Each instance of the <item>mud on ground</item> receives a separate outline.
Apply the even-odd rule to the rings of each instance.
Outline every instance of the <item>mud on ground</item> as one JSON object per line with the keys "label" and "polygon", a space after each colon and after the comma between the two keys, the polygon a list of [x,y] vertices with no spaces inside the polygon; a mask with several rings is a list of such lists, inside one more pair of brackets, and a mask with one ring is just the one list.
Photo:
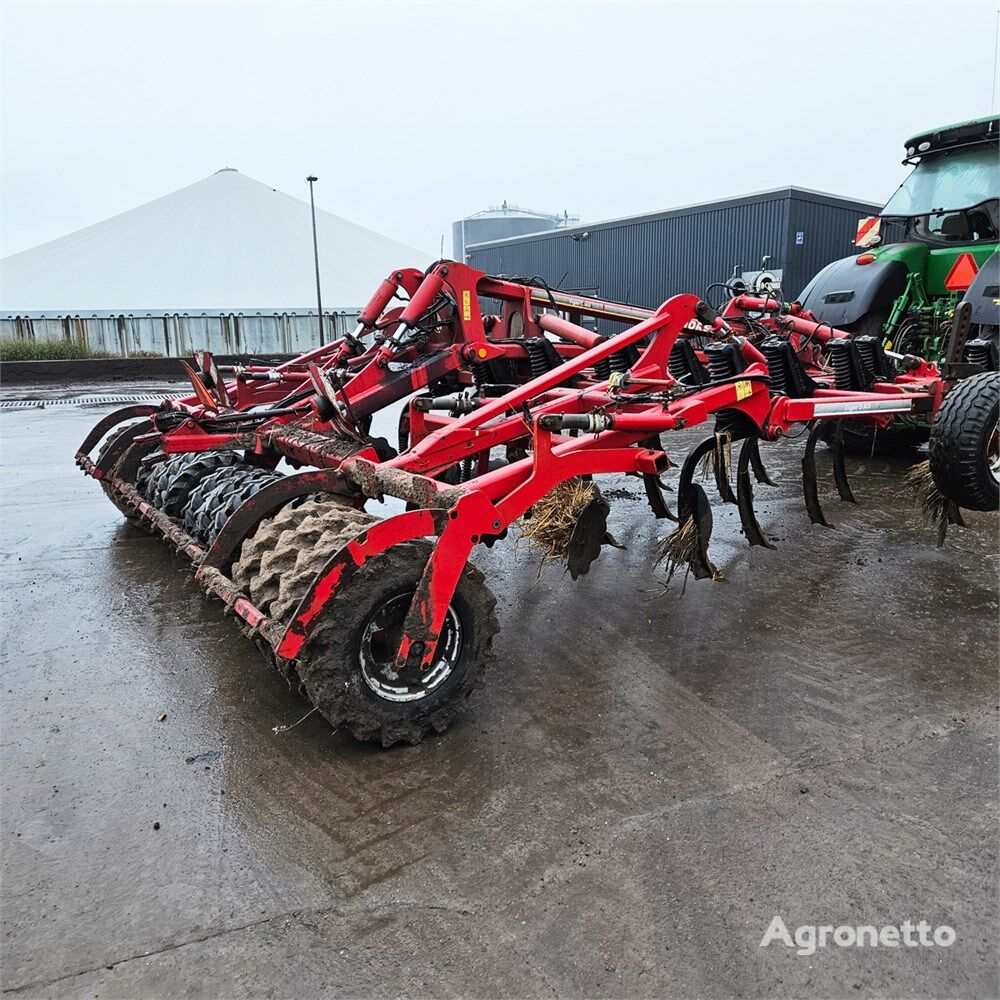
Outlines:
{"label": "mud on ground", "polygon": [[[825,504],[836,531],[810,525],[799,500],[798,451],[790,444],[765,452],[778,488],[757,488],[759,518],[780,549],[746,549],[734,510],[716,509],[713,555],[728,581],[663,585],[652,565],[666,524],[652,522],[639,482],[610,480],[611,529],[628,551],[607,550],[576,585],[554,566],[538,577],[537,557],[509,543],[475,553],[499,599],[498,664],[466,715],[440,738],[386,752],[359,745],[312,715],[286,732],[309,708],[191,581],[185,562],[140,529],[129,526],[71,460],[87,429],[111,407],[66,403],[0,412],[3,449],[2,930],[3,988],[18,997],[623,996],[995,996],[997,988],[997,541],[995,517],[976,515],[938,551],[900,487],[905,464],[865,459],[850,462],[859,509],[838,503],[821,456]],[[788,924],[893,924],[922,919],[956,928],[951,948],[830,948],[802,957],[779,945],[757,946],[775,914]]]}

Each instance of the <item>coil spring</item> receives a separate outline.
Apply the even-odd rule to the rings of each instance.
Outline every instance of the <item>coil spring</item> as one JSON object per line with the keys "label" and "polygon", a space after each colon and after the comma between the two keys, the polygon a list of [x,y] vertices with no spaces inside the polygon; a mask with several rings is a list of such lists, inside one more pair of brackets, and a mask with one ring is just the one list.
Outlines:
{"label": "coil spring", "polygon": [[475,386],[480,390],[492,381],[488,362],[478,361],[471,362],[471,372]]}
{"label": "coil spring", "polygon": [[670,375],[675,379],[679,381],[688,375],[688,371],[683,354],[681,342],[677,340],[672,349],[668,361],[667,368]]}
{"label": "coil spring", "polygon": [[632,363],[627,348],[614,353],[609,357],[608,362],[611,370],[615,372],[622,373],[626,372],[632,367]]}
{"label": "coil spring", "polygon": [[993,360],[991,347],[990,343],[984,340],[975,340],[970,342],[966,345],[965,360],[968,363],[979,365],[985,370],[990,370],[993,366]]}
{"label": "coil spring", "polygon": [[611,363],[609,358],[605,358],[600,361],[596,362],[594,366],[595,373],[598,379],[602,381],[606,381],[610,378],[612,370]]}
{"label": "coil spring", "polygon": [[716,381],[733,377],[737,372],[730,352],[724,349],[706,350],[709,364],[709,371],[712,381]]}
{"label": "coil spring", "polygon": [[532,378],[536,378],[544,374],[550,370],[549,359],[544,346],[539,339],[529,339],[524,341],[524,346],[528,353],[531,374]]}
{"label": "coil spring", "polygon": [[788,395],[787,387],[786,369],[782,352],[781,342],[768,340],[761,345],[761,350],[767,361],[770,384],[770,394],[775,395]]}
{"label": "coil spring", "polygon": [[832,360],[835,377],[835,387],[840,390],[849,391],[853,390],[853,384],[849,346],[846,342],[841,345],[835,341],[831,343],[829,352]]}
{"label": "coil spring", "polygon": [[884,356],[882,352],[880,342],[873,337],[864,336],[854,338],[860,360],[871,381],[873,382],[885,377],[887,373],[884,370]]}

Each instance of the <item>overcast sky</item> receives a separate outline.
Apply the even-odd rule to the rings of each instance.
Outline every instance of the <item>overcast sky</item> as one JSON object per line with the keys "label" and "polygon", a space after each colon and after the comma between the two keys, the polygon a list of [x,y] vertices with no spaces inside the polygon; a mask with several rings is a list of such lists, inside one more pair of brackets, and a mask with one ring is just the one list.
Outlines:
{"label": "overcast sky", "polygon": [[903,177],[901,143],[912,132],[990,113],[993,86],[997,3],[588,4],[584,3],[87,3],[51,4],[4,1],[3,6],[1,255],[34,246],[194,182],[226,165],[292,194],[307,198],[306,173],[318,173],[317,199],[321,207],[436,255],[442,233],[450,255],[450,221],[503,200],[549,211],[569,210],[591,221],[791,184],[882,202]]}

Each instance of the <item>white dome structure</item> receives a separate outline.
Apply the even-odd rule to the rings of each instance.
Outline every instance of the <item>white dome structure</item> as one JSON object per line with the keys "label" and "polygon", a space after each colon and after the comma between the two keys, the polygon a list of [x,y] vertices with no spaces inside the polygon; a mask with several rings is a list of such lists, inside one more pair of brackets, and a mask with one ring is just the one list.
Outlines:
{"label": "white dome structure", "polygon": [[[309,203],[276,190],[227,167],[191,185],[79,231],[0,260],[0,309],[7,316],[188,313],[315,311],[316,293]],[[383,277],[395,267],[429,265],[431,255],[383,236],[318,208],[316,213],[324,311],[352,311],[365,304]]]}

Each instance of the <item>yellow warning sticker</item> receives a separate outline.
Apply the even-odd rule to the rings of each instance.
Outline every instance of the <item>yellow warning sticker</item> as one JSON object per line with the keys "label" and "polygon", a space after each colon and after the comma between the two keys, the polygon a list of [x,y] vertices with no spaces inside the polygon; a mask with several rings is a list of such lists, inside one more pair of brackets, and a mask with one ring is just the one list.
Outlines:
{"label": "yellow warning sticker", "polygon": [[462,297],[463,319],[465,321],[471,321],[472,316],[471,303],[471,292],[468,290],[463,290]]}
{"label": "yellow warning sticker", "polygon": [[745,399],[752,394],[752,383],[748,380],[740,380],[735,383],[736,397],[738,401]]}

